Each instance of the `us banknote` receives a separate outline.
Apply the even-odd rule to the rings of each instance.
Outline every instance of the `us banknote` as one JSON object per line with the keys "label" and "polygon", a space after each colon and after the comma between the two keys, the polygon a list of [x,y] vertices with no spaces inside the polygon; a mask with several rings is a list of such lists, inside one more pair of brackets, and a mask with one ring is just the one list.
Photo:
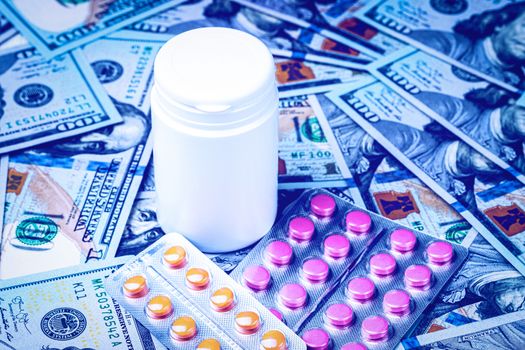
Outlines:
{"label": "us banknote", "polygon": [[151,153],[149,94],[152,84],[152,68],[155,55],[164,42],[131,40],[102,39],[85,47],[83,51],[116,107],[125,120],[122,124],[98,130],[91,133],[42,146],[10,157],[10,167],[2,251],[2,261],[0,265],[0,278],[9,278],[113,257]]}
{"label": "us banknote", "polygon": [[327,38],[311,31],[306,31],[301,28],[249,8],[226,0],[192,0],[183,3],[155,16],[128,26],[127,30],[134,31],[138,36],[159,35],[164,36],[168,39],[179,33],[195,28],[215,26],[232,28],[244,31],[257,37],[265,43],[270,49],[285,50],[293,52],[331,58],[334,60],[363,65],[370,62],[372,58],[355,48],[340,43],[336,45],[329,43]]}
{"label": "us banknote", "polygon": [[456,350],[479,349],[486,349],[511,350],[522,349],[525,343],[525,311],[515,313],[494,318],[473,324],[466,325],[456,328],[437,333],[433,333],[420,336],[416,338],[407,339],[402,342],[398,349],[415,350],[430,350],[439,349]]}
{"label": "us banknote", "polygon": [[390,34],[397,37],[412,45],[450,62],[455,62],[466,71],[482,73],[488,81],[501,85],[524,89],[525,85],[523,66],[525,59],[525,1],[497,0],[477,1],[473,0],[451,1],[417,0],[408,2],[400,0],[375,0],[359,11],[358,17]]}
{"label": "us banknote", "polygon": [[[5,200],[7,187],[8,167],[8,156],[4,156],[0,158],[0,208],[2,208],[1,214],[0,225],[0,238],[3,231],[3,224],[4,220],[3,220],[5,209],[6,211]],[[1,254],[2,250],[1,247],[2,243],[0,240],[0,265],[2,256]]]}
{"label": "us banknote", "polygon": [[1,45],[17,34],[17,32],[9,21],[1,14],[0,15],[0,45]]}
{"label": "us banknote", "polygon": [[2,324],[0,331],[0,343],[3,349],[19,350],[26,349],[56,350],[60,349],[77,350],[111,349],[146,350],[165,349],[148,331],[106,293],[103,282],[109,275],[130,259],[124,257],[118,259],[54,271],[0,283],[0,317]]}
{"label": "us banknote", "polygon": [[525,106],[518,102],[520,95],[464,71],[460,68],[416,49],[407,48],[379,60],[372,65],[372,73],[380,80],[435,120],[431,127],[435,129],[442,128],[449,130],[493,162],[514,175],[520,181],[525,183],[525,157],[522,144],[525,140]]}
{"label": "us banknote", "polygon": [[51,0],[28,1],[24,0],[8,0],[0,2],[0,11],[29,41],[44,57],[49,58],[73,49],[110,33],[129,24],[152,15],[173,6],[183,0],[103,0],[96,1],[84,0],[75,1]]}
{"label": "us banknote", "polygon": [[122,121],[122,118],[93,73],[81,52],[68,53],[51,60],[44,59],[34,48],[25,47],[0,52],[0,154],[83,133]]}
{"label": "us banknote", "polygon": [[524,185],[456,137],[454,134],[426,128],[433,120],[383,83],[374,79],[369,79],[328,94],[334,103],[372,136],[375,141],[359,145],[365,155],[380,157],[390,153],[459,213],[496,249],[520,272],[525,272],[525,250],[524,246],[525,236],[525,190]]}

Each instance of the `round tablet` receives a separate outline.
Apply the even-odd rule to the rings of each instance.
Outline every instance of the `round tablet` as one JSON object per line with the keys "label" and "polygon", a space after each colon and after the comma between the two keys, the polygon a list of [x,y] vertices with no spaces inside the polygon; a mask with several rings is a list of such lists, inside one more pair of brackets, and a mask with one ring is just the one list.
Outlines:
{"label": "round tablet", "polygon": [[378,253],[371,257],[369,262],[370,272],[375,275],[380,277],[384,277],[393,274],[396,269],[397,264],[395,258],[391,255],[387,253]]}
{"label": "round tablet", "polygon": [[234,305],[234,299],[235,301],[234,293],[231,289],[227,287],[222,288],[218,289],[212,294],[210,298],[210,302],[213,308],[217,311],[222,312],[229,311]]}
{"label": "round tablet", "polygon": [[310,204],[310,208],[312,213],[318,216],[323,217],[327,217],[331,216],[334,212],[336,208],[336,203],[333,197],[329,195],[325,194],[318,194],[311,198]]}
{"label": "round tablet", "polygon": [[141,275],[137,275],[129,278],[123,283],[123,292],[127,297],[132,298],[138,298],[143,296],[147,294],[149,290],[147,283],[147,281],[145,277]]}
{"label": "round tablet", "polygon": [[352,342],[354,343],[348,343],[342,346],[340,350],[367,350],[366,346],[360,343]]}
{"label": "round tablet", "polygon": [[303,333],[302,338],[306,345],[308,350],[327,350],[330,342],[330,338],[328,333],[322,329],[318,328],[314,328],[306,331]]}
{"label": "round tablet", "polygon": [[221,350],[221,348],[220,344],[217,340],[212,338],[208,338],[199,343],[196,349],[197,350]]}
{"label": "round tablet", "polygon": [[373,282],[369,278],[363,277],[358,277],[353,279],[348,283],[347,288],[347,292],[351,299],[361,302],[364,302],[370,300],[374,297],[375,291],[375,286]]}
{"label": "round tablet", "polygon": [[171,315],[173,308],[171,301],[169,297],[163,295],[159,295],[152,298],[148,301],[146,308],[146,312],[148,316],[152,318],[157,319],[165,318]]}
{"label": "round tablet", "polygon": [[263,334],[261,341],[260,348],[264,350],[287,350],[287,344],[285,335],[281,332],[277,330],[269,330]]}
{"label": "round tablet", "polygon": [[389,322],[384,318],[380,316],[371,316],[363,320],[361,327],[361,333],[363,337],[367,340],[372,341],[379,341],[387,339],[389,334]]}
{"label": "round tablet", "polygon": [[190,340],[196,336],[197,332],[197,327],[194,319],[188,316],[183,316],[174,320],[170,328],[170,333],[171,337],[177,340],[181,341],[185,341]]}
{"label": "round tablet", "polygon": [[345,304],[341,303],[336,303],[338,304],[333,304],[326,309],[325,314],[325,318],[328,323],[333,326],[342,328],[348,326],[352,323],[353,319],[353,311],[351,307]]}
{"label": "round tablet", "polygon": [[284,285],[280,290],[278,295],[281,303],[285,306],[291,309],[299,308],[305,305],[307,298],[307,294],[306,290],[302,285],[293,283],[289,283]]}
{"label": "round tablet", "polygon": [[260,319],[259,315],[255,312],[251,311],[243,311],[235,315],[235,327],[237,331],[243,334],[252,334],[258,331],[260,324]]}
{"label": "round tablet", "polygon": [[313,283],[320,283],[324,282],[328,278],[329,272],[329,267],[327,263],[321,259],[313,258],[315,259],[310,259],[305,261],[302,266],[302,272],[304,277],[309,281]]}
{"label": "round tablet", "polygon": [[179,268],[183,267],[186,263],[186,252],[184,248],[180,246],[172,246],[166,250],[163,254],[163,263],[171,268]]}
{"label": "round tablet", "polygon": [[451,261],[453,257],[453,253],[454,253],[452,245],[448,242],[441,241],[437,241],[430,244],[426,249],[427,256],[429,261],[434,264],[440,265],[445,264]]}
{"label": "round tablet", "polygon": [[247,286],[253,290],[257,291],[266,289],[270,281],[270,272],[264,267],[260,265],[253,265],[246,268],[243,273],[243,278],[244,282]]}
{"label": "round tablet", "polygon": [[293,218],[289,223],[289,228],[288,232],[290,237],[295,240],[300,242],[305,241],[310,241],[315,231],[315,226],[311,219],[305,217],[299,216]]}
{"label": "round tablet", "polygon": [[264,252],[264,256],[267,260],[275,265],[280,266],[287,265],[290,263],[293,253],[292,248],[289,243],[282,241],[273,241],[267,245]]}
{"label": "round tablet", "polygon": [[372,223],[370,215],[362,211],[355,210],[347,213],[345,217],[346,225],[346,230],[356,233],[367,233],[370,228]]}
{"label": "round tablet", "polygon": [[411,265],[405,270],[404,277],[405,286],[420,289],[426,289],[430,285],[432,277],[432,272],[427,266],[423,265]]}
{"label": "round tablet", "polygon": [[274,308],[269,308],[269,311],[275,316],[276,316],[282,323],[284,318],[281,312]]}
{"label": "round tablet", "polygon": [[410,304],[411,302],[410,295],[406,292],[402,290],[391,290],[384,294],[383,301],[383,309],[386,313],[396,315],[407,315],[410,311]]}
{"label": "round tablet", "polygon": [[403,253],[408,252],[413,250],[417,241],[415,234],[413,232],[406,229],[401,228],[393,231],[390,237],[390,244],[392,249],[399,252]]}
{"label": "round tablet", "polygon": [[350,248],[350,243],[349,239],[345,236],[340,234],[334,234],[329,236],[325,239],[323,243],[324,247],[324,254],[332,258],[341,258],[345,257],[349,254]]}
{"label": "round tablet", "polygon": [[202,290],[208,287],[209,282],[210,278],[208,271],[202,268],[194,268],[196,267],[188,269],[186,273],[186,284],[190,289],[197,290]]}

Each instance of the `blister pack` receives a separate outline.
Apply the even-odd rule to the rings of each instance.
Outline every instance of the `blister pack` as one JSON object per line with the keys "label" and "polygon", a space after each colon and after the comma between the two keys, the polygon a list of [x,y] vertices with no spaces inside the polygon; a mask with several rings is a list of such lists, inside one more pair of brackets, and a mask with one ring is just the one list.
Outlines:
{"label": "blister pack", "polygon": [[238,284],[181,235],[173,233],[167,235],[142,252],[132,261],[126,264],[105,280],[106,289],[116,300],[169,349],[199,349],[203,350],[226,349],[266,349],[270,350],[306,349],[304,342],[262,305],[244,288]]}
{"label": "blister pack", "polygon": [[467,258],[468,250],[461,246],[437,239],[420,232],[409,230],[386,219],[371,213],[373,220],[373,226],[381,226],[385,233],[375,245],[366,253],[355,267],[312,317],[302,327],[302,337],[309,349],[323,350],[328,349],[359,350],[368,349],[393,349],[426,308],[438,294],[448,280]]}
{"label": "blister pack", "polygon": [[276,222],[271,230],[243,260],[231,274],[234,279],[252,291],[253,295],[294,331],[298,331],[299,327],[333,287],[356,261],[362,253],[371,243],[379,232],[378,228],[372,225],[372,218],[367,212],[352,205],[348,202],[327,191],[322,190],[306,191],[294,202],[285,209],[280,220]]}

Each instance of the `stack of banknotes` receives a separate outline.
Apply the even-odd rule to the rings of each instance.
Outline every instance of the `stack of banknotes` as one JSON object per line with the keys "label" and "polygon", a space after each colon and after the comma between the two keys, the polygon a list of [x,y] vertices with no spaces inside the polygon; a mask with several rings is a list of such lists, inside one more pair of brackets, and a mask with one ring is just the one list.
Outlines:
{"label": "stack of banknotes", "polygon": [[[311,0],[0,0],[0,200],[4,213],[0,226],[0,349],[164,349],[148,331],[107,295],[101,282],[113,271],[165,234],[156,220],[154,169],[151,164],[152,143],[150,105],[154,57],[162,45],[176,34],[199,27],[220,26],[245,31],[260,38],[274,54],[280,101],[279,132],[279,206],[281,210],[308,188],[323,187],[363,207],[412,228],[470,248],[468,259],[401,343],[399,349],[525,349],[525,1],[511,0]],[[226,272],[233,270],[251,248],[209,257]]]}

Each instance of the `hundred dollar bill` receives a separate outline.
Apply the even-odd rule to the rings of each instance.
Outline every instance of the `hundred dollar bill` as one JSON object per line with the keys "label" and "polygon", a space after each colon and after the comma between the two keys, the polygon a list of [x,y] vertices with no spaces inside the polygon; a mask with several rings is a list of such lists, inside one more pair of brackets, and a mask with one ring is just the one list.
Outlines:
{"label": "hundred dollar bill", "polygon": [[[7,187],[8,165],[8,156],[0,157],[0,208],[2,208],[0,222],[0,238],[3,231],[3,224],[4,220],[3,219],[6,208],[5,203],[6,191]],[[1,263],[1,257],[2,259],[1,250],[2,252],[1,246],[2,242],[0,240],[0,265]]]}
{"label": "hundred dollar bill", "polygon": [[179,33],[195,28],[215,26],[232,28],[244,31],[257,37],[265,43],[270,49],[285,50],[304,54],[314,54],[318,56],[331,58],[334,60],[363,65],[369,63],[373,58],[352,47],[341,44],[335,45],[325,42],[327,38],[313,32],[303,30],[299,27],[271,16],[266,15],[250,8],[225,0],[197,0],[193,1],[187,1],[164,12],[128,26],[126,29],[133,32],[139,36],[162,35],[168,39]]}
{"label": "hundred dollar bill", "polygon": [[8,20],[1,13],[0,16],[0,45],[1,45],[17,34],[17,32]]}
{"label": "hundred dollar bill", "polygon": [[106,293],[103,282],[108,276],[127,262],[129,258],[124,257],[117,259],[55,271],[0,283],[0,317],[2,324],[0,328],[0,342],[2,349],[36,349],[47,350],[70,349],[83,350],[106,349],[146,350],[165,349],[152,337],[148,331]]}
{"label": "hundred dollar bill", "polygon": [[9,278],[113,257],[151,153],[151,129],[149,93],[152,85],[152,68],[155,55],[164,42],[131,40],[102,39],[85,47],[84,53],[124,120],[122,124],[98,130],[88,134],[39,147],[10,157],[8,191],[6,198],[8,208],[5,217],[0,278]]}
{"label": "hundred dollar bill", "polygon": [[483,321],[436,333],[432,333],[416,337],[403,340],[398,349],[413,350],[428,350],[449,349],[453,350],[486,349],[511,350],[522,349],[525,343],[525,311],[521,311],[510,314],[497,317]]}
{"label": "hundred dollar bill", "polygon": [[458,212],[496,249],[521,273],[525,273],[525,211],[525,187],[511,175],[498,167],[478,152],[457,138],[454,134],[439,130],[425,129],[433,120],[380,81],[370,78],[328,94],[329,98],[341,109],[374,138],[374,142],[366,146],[365,152],[369,154],[390,153],[408,169]]}
{"label": "hundred dollar bill", "polygon": [[0,53],[0,154],[83,133],[122,121],[121,117],[80,52],[68,53],[50,60],[44,59],[33,47],[18,47]]}
{"label": "hundred dollar bill", "polygon": [[0,3],[0,11],[29,41],[44,57],[49,58],[73,49],[110,33],[129,24],[152,15],[173,6],[183,0],[99,0],[95,1],[85,0],[41,0],[37,1],[19,0],[5,0]]}
{"label": "hundred dollar bill", "polygon": [[525,183],[525,157],[523,145],[525,138],[525,107],[517,102],[519,95],[466,72],[454,65],[412,48],[407,48],[375,62],[371,68],[375,76],[435,120],[433,128],[446,128],[493,162],[514,175],[520,181]]}
{"label": "hundred dollar bill", "polygon": [[522,90],[525,88],[525,74],[523,70],[525,59],[525,1],[497,0],[477,1],[473,0],[451,1],[419,0],[408,1],[396,0],[375,0],[359,11],[358,17],[371,24],[378,27],[383,31],[427,52],[450,62],[454,62],[461,68],[472,73],[479,72],[488,80],[499,85],[518,88]]}

